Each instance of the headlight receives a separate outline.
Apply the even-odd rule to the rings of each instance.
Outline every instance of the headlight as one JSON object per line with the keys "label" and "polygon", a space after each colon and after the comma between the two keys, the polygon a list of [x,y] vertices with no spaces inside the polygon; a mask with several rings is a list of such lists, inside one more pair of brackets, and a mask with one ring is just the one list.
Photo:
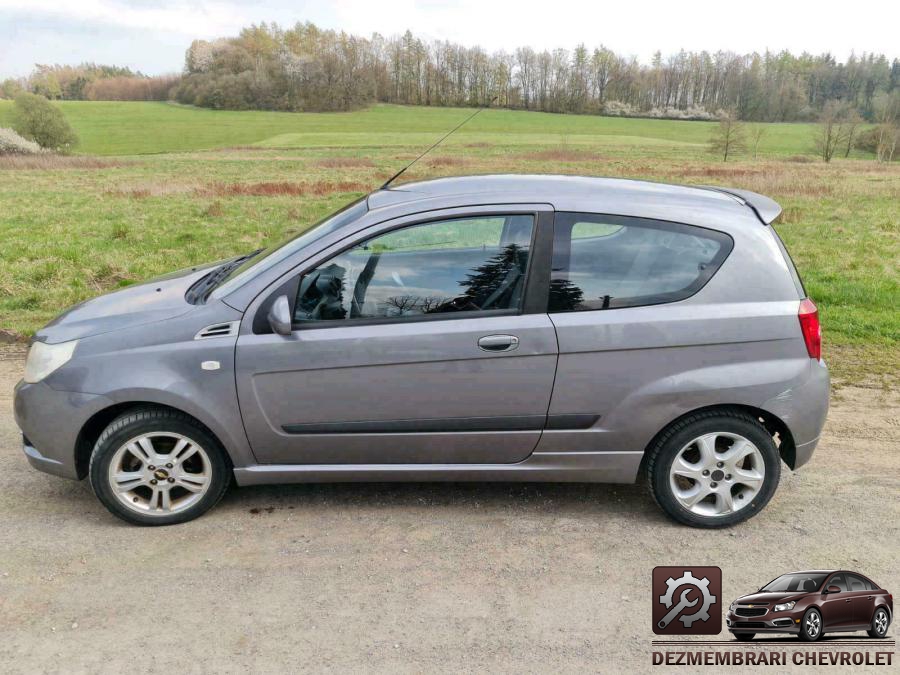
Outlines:
{"label": "headlight", "polygon": [[734,603],[733,601],[729,607],[729,611],[734,611],[736,604],[736,600]]}
{"label": "headlight", "polygon": [[49,344],[41,342],[34,342],[29,350],[24,375],[24,381],[28,383],[37,383],[59,368],[71,359],[78,341],[74,340],[57,344]]}
{"label": "headlight", "polygon": [[774,610],[776,612],[792,610],[796,603],[796,601],[792,601],[787,603],[775,605]]}

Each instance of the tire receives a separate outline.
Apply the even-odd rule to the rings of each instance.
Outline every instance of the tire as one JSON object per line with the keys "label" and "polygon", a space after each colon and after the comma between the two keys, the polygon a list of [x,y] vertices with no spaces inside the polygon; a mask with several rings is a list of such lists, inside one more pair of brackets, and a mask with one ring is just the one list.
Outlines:
{"label": "tire", "polygon": [[[779,482],[781,469],[779,452],[771,435],[759,421],[751,415],[738,410],[713,410],[692,414],[674,423],[660,434],[648,450],[646,469],[647,484],[655,501],[669,517],[683,524],[703,528],[729,527],[751,518],[764,508],[775,492]],[[753,446],[753,452],[741,461],[744,465],[732,467],[729,458],[740,456],[740,449]],[[696,486],[698,495],[706,489],[706,496],[690,508],[684,504],[692,499],[689,494]],[[671,473],[687,466],[692,467],[688,473],[697,477],[692,479]],[[716,450],[703,454],[699,443],[705,439]],[[696,463],[681,463],[686,459],[693,459],[691,452],[696,456]],[[752,476],[753,480],[745,485],[741,476]],[[734,473],[725,473],[731,468]],[[750,445],[737,445],[746,442]]]}
{"label": "tire", "polygon": [[88,474],[91,486],[96,496],[111,513],[132,524],[146,526],[168,525],[185,522],[198,517],[218,503],[230,484],[231,466],[223,447],[208,429],[190,416],[174,410],[159,408],[141,408],[129,411],[113,420],[97,440],[91,455]]}
{"label": "tire", "polygon": [[824,624],[820,612],[815,608],[811,608],[805,612],[801,621],[799,637],[800,641],[813,642],[819,640],[824,633]]}
{"label": "tire", "polygon": [[867,633],[871,638],[881,639],[886,637],[888,628],[890,624],[891,619],[890,615],[886,609],[882,607],[876,609],[870,628]]}
{"label": "tire", "polygon": [[732,633],[738,641],[751,641],[755,638],[755,633]]}

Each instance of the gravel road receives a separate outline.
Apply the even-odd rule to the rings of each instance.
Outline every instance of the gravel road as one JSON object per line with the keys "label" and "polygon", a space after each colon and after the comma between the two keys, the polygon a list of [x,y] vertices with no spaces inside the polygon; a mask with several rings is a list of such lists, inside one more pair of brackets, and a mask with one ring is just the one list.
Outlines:
{"label": "gravel road", "polygon": [[[794,475],[786,470],[778,493],[760,517],[727,531],[695,531],[666,521],[640,486],[459,484],[394,484],[261,487],[232,490],[217,508],[196,522],[166,528],[144,529],[127,526],[108,514],[84,484],[62,480],[33,471],[24,460],[12,414],[11,390],[23,367],[21,351],[0,355],[0,672],[295,672],[303,670],[421,672],[450,671],[584,672],[667,671],[651,665],[650,577],[654,565],[719,565],[723,571],[725,604],[785,571],[806,568],[846,567],[861,571],[897,594],[900,590],[900,392],[846,387],[835,394],[825,434],[812,463]],[[794,642],[781,642],[775,649],[792,651]]]}

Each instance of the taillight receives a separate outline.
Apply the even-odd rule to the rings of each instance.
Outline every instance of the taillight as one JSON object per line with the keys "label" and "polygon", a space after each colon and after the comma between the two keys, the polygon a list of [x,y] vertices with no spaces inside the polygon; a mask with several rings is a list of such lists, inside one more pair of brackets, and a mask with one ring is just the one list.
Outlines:
{"label": "taillight", "polygon": [[798,317],[809,357],[818,360],[821,358],[821,328],[816,305],[811,299],[805,298],[800,302]]}

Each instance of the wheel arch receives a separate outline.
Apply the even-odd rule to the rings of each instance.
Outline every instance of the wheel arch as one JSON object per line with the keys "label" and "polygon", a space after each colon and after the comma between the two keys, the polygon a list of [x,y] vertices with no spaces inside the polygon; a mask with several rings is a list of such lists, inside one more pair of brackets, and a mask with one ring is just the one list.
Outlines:
{"label": "wheel arch", "polygon": [[662,426],[645,447],[640,469],[641,474],[646,468],[646,464],[649,459],[650,451],[662,435],[671,427],[687,417],[700,413],[736,411],[748,414],[758,420],[772,436],[781,457],[788,467],[792,469],[796,466],[796,448],[793,437],[787,425],[777,416],[770,412],[754,406],[743,404],[730,404],[716,404],[698,408],[685,412],[670,420]]}
{"label": "wheel arch", "polygon": [[88,473],[91,454],[96,443],[100,436],[113,420],[126,413],[141,409],[170,410],[189,417],[198,424],[217,441],[223,450],[228,464],[233,467],[233,459],[230,454],[228,447],[222,440],[219,435],[200,419],[191,413],[173,406],[157,402],[136,400],[113,404],[95,413],[82,425],[77,437],[75,447],[75,463],[78,480],[84,479]]}

